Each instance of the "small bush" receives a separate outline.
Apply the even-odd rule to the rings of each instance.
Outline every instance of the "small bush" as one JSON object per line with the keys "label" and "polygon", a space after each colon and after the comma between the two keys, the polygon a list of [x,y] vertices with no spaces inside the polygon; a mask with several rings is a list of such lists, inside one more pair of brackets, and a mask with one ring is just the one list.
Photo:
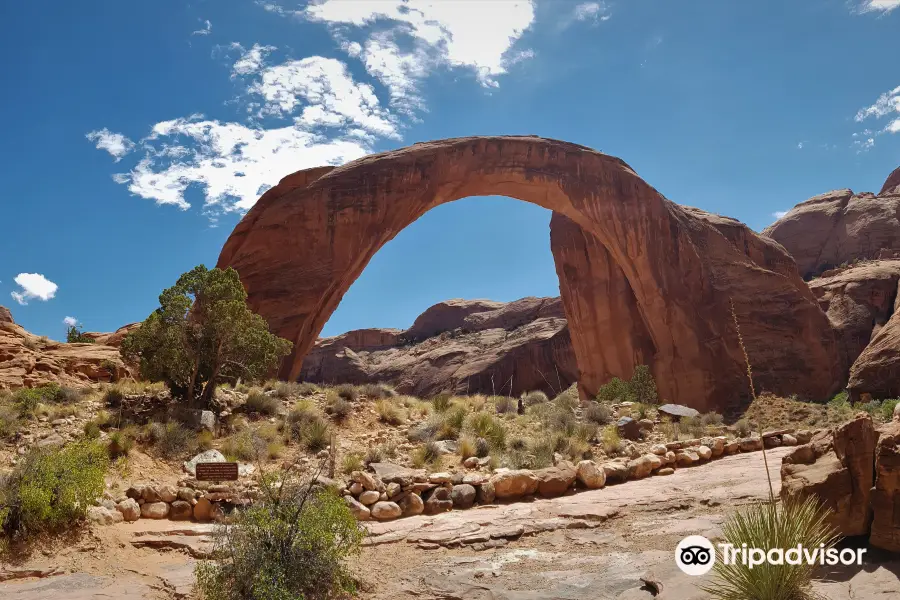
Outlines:
{"label": "small bush", "polygon": [[438,435],[444,426],[444,418],[442,414],[434,413],[426,421],[410,429],[406,437],[412,442],[422,442],[434,440]]}
{"label": "small bush", "polygon": [[133,439],[125,433],[121,431],[116,431],[110,434],[107,446],[107,451],[111,459],[114,459],[128,455],[133,445]]}
{"label": "small bush", "polygon": [[597,402],[609,404],[618,403],[635,400],[631,387],[628,382],[623,381],[617,377],[613,377],[610,381],[599,388],[596,398]]}
{"label": "small bush", "polygon": [[470,416],[468,423],[467,428],[474,433],[477,437],[485,439],[492,448],[499,450],[505,449],[506,443],[506,429],[503,423],[495,416],[486,412],[479,412]]}
{"label": "small bush", "polygon": [[893,417],[893,413],[895,408],[900,401],[900,399],[886,399],[881,403],[880,413],[883,420],[887,421],[891,421]]}
{"label": "small bush", "polygon": [[287,421],[288,425],[293,427],[300,426],[310,421],[321,418],[315,407],[309,400],[301,400],[296,403],[287,416]]}
{"label": "small bush", "polygon": [[381,383],[374,384],[366,384],[360,387],[360,392],[370,400],[374,400],[397,397],[397,393],[393,387],[387,384]]}
{"label": "small bush", "polygon": [[549,401],[548,396],[544,392],[540,391],[532,391],[523,395],[523,402],[526,407],[545,403]]}
{"label": "small bush", "polygon": [[315,453],[320,451],[329,446],[331,430],[328,424],[324,419],[318,418],[310,421],[303,425],[299,430],[299,441],[307,452]]}
{"label": "small bush", "polygon": [[530,447],[530,452],[531,458],[528,462],[531,468],[542,468],[554,465],[553,464],[554,453],[556,452],[556,440],[555,436],[545,436],[533,441]]}
{"label": "small bush", "polygon": [[271,396],[258,389],[253,389],[248,395],[243,408],[248,412],[273,416],[277,413],[280,406],[279,400],[275,396]]}
{"label": "small bush", "polygon": [[386,457],[381,446],[373,446],[369,447],[363,459],[363,463],[367,466],[373,463],[378,463],[383,462]]}
{"label": "small bush", "polygon": [[411,458],[413,463],[417,468],[421,468],[427,465],[433,466],[439,463],[441,458],[441,454],[440,449],[436,443],[432,441],[433,442],[427,442],[413,452]]}
{"label": "small bush", "polygon": [[475,440],[469,436],[461,436],[458,441],[458,453],[463,461],[476,455]]}
{"label": "small bush", "polygon": [[284,448],[283,444],[279,441],[272,441],[267,444],[266,450],[266,454],[269,459],[277,459],[282,455]]}
{"label": "small bush", "polygon": [[452,396],[448,393],[441,393],[431,399],[433,407],[436,412],[443,412],[449,409],[451,405],[451,400]]}
{"label": "small bush", "polygon": [[4,439],[12,436],[19,430],[19,411],[10,406],[0,405],[0,439]]}
{"label": "small bush", "polygon": [[703,424],[701,418],[691,417],[682,417],[679,422],[679,428],[681,432],[693,438],[699,438],[706,434],[706,428]]}
{"label": "small bush", "polygon": [[301,396],[307,396],[312,395],[320,391],[320,387],[316,384],[305,382],[300,383],[296,384],[296,393]]}
{"label": "small bush", "polygon": [[108,407],[116,408],[120,406],[124,398],[124,393],[121,387],[117,386],[110,386],[105,389],[103,396],[103,401]]}
{"label": "small bush", "polygon": [[587,443],[591,442],[596,438],[598,431],[597,425],[592,423],[579,423],[575,428],[573,432],[572,437]]}
{"label": "small bush", "polygon": [[[743,547],[758,548],[766,552],[775,548],[794,548],[802,545],[804,549],[820,549],[821,553],[834,546],[838,537],[828,522],[829,511],[821,505],[815,496],[808,496],[802,500],[788,498],[779,507],[773,503],[758,504],[738,511],[726,519],[722,531],[724,540],[738,548]],[[726,565],[724,561],[716,561],[713,569],[714,581],[700,588],[719,600],[744,600],[749,598],[797,600],[817,597],[809,587],[816,567],[804,561],[793,564],[774,565],[767,563],[750,567],[737,560]]]}
{"label": "small bush", "polygon": [[193,449],[195,441],[194,433],[183,426],[179,423],[175,422],[161,423],[156,422],[150,424],[149,431],[150,440],[155,446],[161,456],[167,459],[174,459],[179,458],[186,454]]}
{"label": "small bush", "polygon": [[61,448],[49,449],[33,449],[0,486],[0,526],[10,538],[15,539],[46,531],[58,531],[84,517],[87,509],[104,491],[104,475],[108,465],[108,458],[105,449],[93,442],[79,442]]}
{"label": "small bush", "polygon": [[222,453],[230,460],[257,461],[265,454],[267,454],[269,443],[252,429],[248,428],[227,438],[222,441],[221,448]]}
{"label": "small bush", "polygon": [[438,438],[443,440],[450,439],[457,439],[463,427],[468,411],[464,405],[455,405],[440,415],[441,419],[441,426],[437,434]]}
{"label": "small bush", "polygon": [[84,435],[89,439],[95,439],[99,438],[100,434],[100,428],[97,422],[92,420],[85,423],[83,429]]}
{"label": "small bush", "polygon": [[591,447],[589,442],[577,436],[574,436],[567,439],[564,451],[573,462],[577,462],[583,459],[591,457]]}
{"label": "small bush", "polygon": [[616,454],[619,450],[621,444],[621,440],[615,425],[609,425],[603,429],[600,442],[601,443],[601,447],[606,454],[611,456]]}
{"label": "small bush", "polygon": [[359,392],[358,387],[348,384],[343,384],[336,387],[335,390],[339,397],[348,402],[354,403],[358,400]]}
{"label": "small bush", "polygon": [[528,447],[528,441],[524,438],[517,436],[510,439],[508,443],[508,449],[512,451],[525,451]]}
{"label": "small bush", "polygon": [[752,431],[750,423],[747,419],[741,419],[736,422],[734,426],[735,430],[740,437],[748,437]]}
{"label": "small bush", "polygon": [[21,417],[25,418],[34,416],[43,398],[39,389],[21,388],[14,392],[13,399],[16,409]]}
{"label": "small bush", "polygon": [[[364,467],[363,457],[358,453],[352,452],[345,455],[342,460],[342,472],[348,475],[354,471],[362,471]],[[381,461],[372,461],[376,463]]]}
{"label": "small bush", "polygon": [[[491,450],[491,446],[489,441],[484,438],[480,437],[475,440],[475,455],[479,458],[485,458],[490,454]],[[498,448],[498,450],[502,450],[502,448]]]}
{"label": "small bush", "polygon": [[274,395],[279,398],[283,399],[287,399],[294,395],[300,395],[299,392],[300,385],[294,382],[278,381],[273,386]]}
{"label": "small bush", "polygon": [[67,328],[67,335],[66,339],[67,343],[81,343],[92,344],[96,342],[96,340],[90,337],[85,335],[83,331],[76,325],[72,325]]}
{"label": "small bush", "polygon": [[196,568],[197,589],[205,600],[285,600],[291,598],[318,600],[355,596],[356,586],[345,560],[358,552],[364,532],[339,496],[328,490],[314,488],[286,471],[263,479],[261,499],[252,506],[237,513],[231,524],[218,530],[215,540],[214,554],[218,559],[199,563]]}
{"label": "small bush", "polygon": [[206,430],[203,430],[197,434],[197,446],[200,451],[204,451],[212,449],[213,445],[214,437],[210,431]]}
{"label": "small bush", "polygon": [[705,427],[712,426],[717,426],[721,425],[724,421],[724,417],[720,414],[714,411],[703,414],[700,419],[701,424]]}
{"label": "small bush", "polygon": [[658,402],[657,391],[657,386],[649,368],[645,365],[638,365],[635,369],[629,384],[630,391],[634,400],[643,404],[655,404]]}
{"label": "small bush", "polygon": [[613,411],[606,405],[595,402],[589,403],[584,412],[584,419],[589,422],[599,425],[605,425],[611,422],[613,418]]}
{"label": "small bush", "polygon": [[502,414],[517,412],[518,402],[515,398],[504,396],[493,396],[492,400],[495,406],[497,413]]}
{"label": "small bush", "polygon": [[399,425],[406,422],[406,414],[404,409],[394,399],[380,399],[375,404],[375,409],[380,421],[390,425]]}
{"label": "small bush", "polygon": [[832,399],[828,401],[827,405],[832,408],[839,409],[846,408],[850,408],[849,397],[849,393],[845,390],[835,395]]}

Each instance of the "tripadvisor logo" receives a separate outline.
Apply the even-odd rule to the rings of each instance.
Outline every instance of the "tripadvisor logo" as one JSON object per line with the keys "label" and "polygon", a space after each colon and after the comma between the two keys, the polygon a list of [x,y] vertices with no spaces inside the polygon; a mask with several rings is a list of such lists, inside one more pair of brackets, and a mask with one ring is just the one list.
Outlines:
{"label": "tripadvisor logo", "polygon": [[764,564],[771,565],[799,565],[803,564],[825,566],[848,565],[861,565],[866,549],[846,549],[826,548],[822,545],[810,548],[799,545],[789,548],[773,548],[766,550],[758,548],[750,548],[746,543],[739,546],[728,543],[717,543],[718,550],[706,537],[694,535],[685,538],[676,546],[675,556],[676,564],[686,574],[696,576],[705,574],[712,569],[717,559],[722,561],[724,565],[742,564],[751,569]]}

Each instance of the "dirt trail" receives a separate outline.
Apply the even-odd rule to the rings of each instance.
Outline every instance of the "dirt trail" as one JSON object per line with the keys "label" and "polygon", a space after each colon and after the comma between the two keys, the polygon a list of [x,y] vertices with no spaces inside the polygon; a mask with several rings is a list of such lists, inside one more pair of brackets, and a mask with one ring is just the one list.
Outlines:
{"label": "dirt trail", "polygon": [[[368,525],[370,534],[357,561],[365,598],[433,598],[533,600],[546,599],[692,600],[709,597],[697,588],[706,578],[683,575],[674,564],[673,551],[680,538],[693,534],[715,537],[726,514],[735,506],[762,500],[769,494],[761,453],[734,455],[699,467],[677,470],[674,475],[644,479],[554,499],[488,507]],[[0,597],[12,600],[79,600],[91,598],[185,598],[191,594],[193,564],[209,551],[209,525],[141,520],[135,523],[97,528],[77,544],[51,549],[12,569],[25,576],[28,569],[43,571],[43,575],[0,582]],[[817,591],[830,600],[900,597],[900,561],[886,561],[874,554],[861,571],[827,574],[830,581],[817,584]],[[768,451],[776,495],[779,487],[778,469],[784,448]],[[657,592],[643,580],[653,581],[663,589]]]}

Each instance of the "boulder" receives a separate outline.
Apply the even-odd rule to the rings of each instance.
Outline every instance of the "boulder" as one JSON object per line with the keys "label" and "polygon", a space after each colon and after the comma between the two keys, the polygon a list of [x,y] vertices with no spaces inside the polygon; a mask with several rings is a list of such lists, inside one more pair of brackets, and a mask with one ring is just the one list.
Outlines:
{"label": "boulder", "polygon": [[388,498],[393,498],[402,492],[402,487],[399,483],[393,482],[386,484],[386,493]]}
{"label": "boulder", "polygon": [[172,501],[169,515],[170,520],[190,520],[193,516],[193,508],[189,502],[181,500]]}
{"label": "boulder", "polygon": [[751,436],[746,438],[742,438],[739,442],[739,447],[742,452],[747,452],[758,451],[763,449],[763,441],[761,437],[757,436]]}
{"label": "boulder", "polygon": [[451,483],[453,477],[451,473],[447,472],[437,472],[429,475],[428,478],[428,483],[439,484]]}
{"label": "boulder", "polygon": [[121,513],[124,520],[130,522],[138,520],[141,515],[141,507],[134,499],[129,497],[123,500],[116,505],[116,509]]}
{"label": "boulder", "polygon": [[618,434],[622,439],[635,440],[641,439],[642,436],[639,422],[630,417],[621,417],[616,424]]}
{"label": "boulder", "polygon": [[825,436],[815,437],[809,446],[799,446],[783,458],[781,472],[782,483],[781,494],[783,499],[815,496],[829,511],[829,521],[842,536],[853,536],[868,533],[871,513],[870,497],[874,481],[873,469],[877,436],[871,418],[868,414],[862,413],[835,429],[830,440]]}
{"label": "boulder", "polygon": [[451,492],[451,498],[454,508],[461,509],[466,509],[470,508],[474,505],[476,498],[476,490],[474,486],[467,484],[454,485]]}
{"label": "boulder", "polygon": [[141,518],[158,519],[163,519],[169,516],[170,505],[164,502],[147,502],[141,506]]}
{"label": "boulder", "polygon": [[627,465],[625,463],[612,461],[605,463],[602,466],[607,483],[612,482],[622,482],[628,479],[629,470]]}
{"label": "boulder", "polygon": [[598,489],[604,487],[606,479],[605,471],[592,461],[588,460],[583,460],[578,463],[577,467],[576,476],[579,483],[583,486],[589,489]]}
{"label": "boulder", "polygon": [[539,482],[533,471],[521,469],[523,470],[513,470],[499,471],[492,477],[490,481],[495,490],[495,495],[497,499],[514,499],[535,494],[537,491]]}
{"label": "boulder", "polygon": [[355,471],[351,473],[351,481],[358,483],[367,491],[379,491],[383,489],[383,484],[380,479],[367,472],[361,471]]}
{"label": "boulder", "polygon": [[413,516],[418,515],[423,513],[425,508],[424,503],[420,496],[410,492],[397,502],[401,509],[403,517]]}
{"label": "boulder", "polygon": [[427,473],[423,470],[417,470],[387,462],[369,463],[369,468],[372,469],[376,477],[385,483],[390,483],[395,482],[401,484],[404,488],[417,481],[427,481]]}
{"label": "boulder", "polygon": [[675,470],[673,468],[669,467],[666,467],[662,468],[657,471],[657,475],[661,476],[665,476],[674,474]]}
{"label": "boulder", "polygon": [[106,508],[102,506],[93,506],[88,507],[86,516],[89,521],[102,525],[110,525],[124,521],[123,515],[118,510]]}
{"label": "boulder", "polygon": [[164,502],[171,503],[178,499],[178,489],[170,485],[161,485],[156,488],[159,500]]}
{"label": "boulder", "polygon": [[479,505],[486,505],[494,503],[496,496],[495,488],[493,482],[487,481],[477,486],[476,499]]}
{"label": "boulder", "polygon": [[650,450],[653,454],[660,456],[664,456],[668,451],[666,446],[662,444],[657,444],[652,446]]}
{"label": "boulder", "polygon": [[893,552],[900,552],[900,500],[900,422],[895,421],[883,427],[875,450],[875,487],[872,493],[873,520],[871,526],[870,545]]}
{"label": "boulder", "polygon": [[372,517],[380,521],[392,520],[401,517],[402,511],[399,505],[393,502],[387,501],[379,501],[372,506],[370,510]]}
{"label": "boulder", "polygon": [[452,510],[453,504],[450,489],[445,487],[437,487],[430,492],[424,503],[425,507],[424,512],[428,515],[432,515]]}
{"label": "boulder", "polygon": [[356,519],[358,521],[367,521],[371,519],[371,514],[370,509],[350,496],[344,496],[344,501],[351,513]]}
{"label": "boulder", "polygon": [[200,497],[193,507],[193,516],[195,520],[203,522],[208,521],[212,519],[212,505],[210,501],[204,497]]}
{"label": "boulder", "polygon": [[788,447],[796,446],[798,443],[797,438],[790,434],[784,434],[782,437],[782,445]]}
{"label": "boulder", "polygon": [[677,404],[663,404],[657,408],[657,411],[660,416],[666,416],[675,421],[679,420],[682,418],[696,418],[700,416],[700,412],[693,408]]}
{"label": "boulder", "polygon": [[713,454],[711,449],[706,446],[702,445],[697,448],[696,452],[701,460],[706,461],[711,459]]}
{"label": "boulder", "polygon": [[379,501],[381,495],[378,491],[372,490],[366,490],[359,495],[359,501],[364,505],[369,506],[374,504]]}
{"label": "boulder", "polygon": [[627,465],[629,479],[639,479],[644,478],[650,475],[654,468],[654,466],[659,466],[661,463],[660,459],[654,454],[640,456],[639,458],[630,461]]}
{"label": "boulder", "polygon": [[541,496],[546,498],[560,496],[566,493],[573,484],[576,478],[576,470],[569,465],[560,462],[560,465],[537,470],[534,474],[538,480],[538,492]]}

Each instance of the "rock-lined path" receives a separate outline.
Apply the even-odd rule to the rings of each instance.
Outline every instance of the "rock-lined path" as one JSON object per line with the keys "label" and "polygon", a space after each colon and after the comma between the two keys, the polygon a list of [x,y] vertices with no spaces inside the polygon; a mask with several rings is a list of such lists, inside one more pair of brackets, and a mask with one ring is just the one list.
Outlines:
{"label": "rock-lined path", "polygon": [[[521,600],[553,599],[686,600],[708,598],[696,588],[704,580],[683,575],[674,565],[673,550],[678,541],[689,534],[717,535],[721,523],[731,507],[761,500],[769,494],[761,453],[739,454],[697,467],[680,469],[668,477],[654,477],[548,500],[542,500],[365,524],[371,533],[358,560],[364,586],[360,597],[396,600],[406,598]],[[85,600],[94,598],[155,599],[190,597],[195,560],[209,552],[211,525],[143,520],[98,528],[77,546],[12,567],[0,565],[0,580],[17,575],[41,575],[0,581],[0,598],[15,600]],[[899,562],[877,564],[873,561],[858,572],[830,574],[832,581],[817,584],[817,590],[830,600],[900,597]],[[776,495],[779,490],[778,468],[787,448],[767,451]]]}

